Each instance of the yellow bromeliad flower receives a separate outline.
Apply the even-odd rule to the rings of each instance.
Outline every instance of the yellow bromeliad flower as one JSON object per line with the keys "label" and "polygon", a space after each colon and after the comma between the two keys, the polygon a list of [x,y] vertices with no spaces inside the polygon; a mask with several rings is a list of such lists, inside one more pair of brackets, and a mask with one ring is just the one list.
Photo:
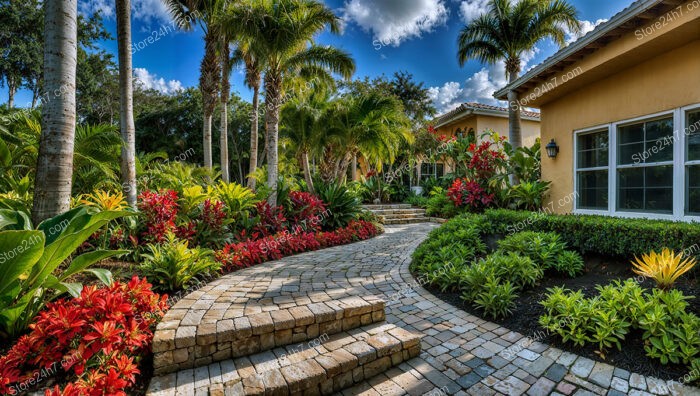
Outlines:
{"label": "yellow bromeliad flower", "polygon": [[121,192],[119,192],[112,194],[106,191],[99,190],[91,194],[86,196],[86,198],[79,200],[82,204],[99,208],[102,211],[119,211],[127,208],[128,206],[124,196]]}
{"label": "yellow bromeliad flower", "polygon": [[632,262],[634,272],[645,277],[654,279],[658,287],[664,290],[671,288],[677,279],[696,265],[696,258],[688,258],[682,261],[683,253],[677,254],[668,248],[664,248],[661,253],[653,251],[648,254],[643,254],[641,259],[636,257]]}

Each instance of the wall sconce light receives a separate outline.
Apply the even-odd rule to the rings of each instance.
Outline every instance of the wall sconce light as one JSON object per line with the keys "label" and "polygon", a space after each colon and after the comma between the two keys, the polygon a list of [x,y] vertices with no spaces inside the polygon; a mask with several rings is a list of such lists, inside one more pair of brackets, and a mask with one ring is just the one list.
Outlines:
{"label": "wall sconce light", "polygon": [[546,150],[549,158],[556,158],[559,152],[559,147],[555,141],[555,139],[552,139],[546,146]]}

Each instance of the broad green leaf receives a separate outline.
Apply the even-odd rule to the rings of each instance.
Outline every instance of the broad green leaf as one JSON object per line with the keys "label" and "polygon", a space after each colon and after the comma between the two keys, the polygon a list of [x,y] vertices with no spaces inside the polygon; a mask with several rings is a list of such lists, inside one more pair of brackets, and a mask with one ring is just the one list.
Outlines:
{"label": "broad green leaf", "polygon": [[61,274],[60,279],[61,281],[69,277],[74,274],[81,272],[91,265],[104,259],[118,255],[129,253],[129,251],[123,250],[100,250],[83,254],[73,259],[69,267]]}
{"label": "broad green leaf", "polygon": [[11,289],[14,282],[19,276],[27,272],[35,266],[42,256],[45,238],[43,232],[39,231],[2,231],[0,234],[0,295],[3,295]]}
{"label": "broad green leaf", "polygon": [[7,209],[0,209],[0,230],[32,230],[31,220],[29,218],[27,214],[22,211],[19,211]]}
{"label": "broad green leaf", "polygon": [[86,272],[90,272],[94,274],[101,282],[108,286],[112,285],[113,281],[113,278],[111,273],[109,270],[101,268],[93,268],[91,269],[87,269]]}
{"label": "broad green leaf", "polygon": [[1,139],[0,140],[0,166],[6,167],[6,168],[11,166],[12,164],[12,159],[11,154],[5,142]]}
{"label": "broad green leaf", "polygon": [[[58,239],[47,245],[41,258],[30,274],[28,281],[30,287],[41,285],[46,278],[51,273],[79,247],[95,232],[107,224],[112,220],[123,216],[129,213],[117,211],[104,211],[93,214],[87,214],[72,221]],[[72,232],[76,222],[84,225],[78,231]]]}
{"label": "broad green leaf", "polygon": [[81,292],[84,286],[80,283],[74,283],[60,282],[58,287],[55,288],[63,292],[68,292],[71,296],[75,298],[79,297]]}
{"label": "broad green leaf", "polygon": [[[86,207],[78,207],[55,217],[45,220],[38,225],[36,229],[43,231],[46,236],[46,244],[49,245],[61,236],[64,232],[68,232],[68,227],[72,225],[71,223],[75,223],[72,228],[80,227],[85,225],[86,221],[89,221]],[[87,216],[81,221],[75,221],[83,216]]]}

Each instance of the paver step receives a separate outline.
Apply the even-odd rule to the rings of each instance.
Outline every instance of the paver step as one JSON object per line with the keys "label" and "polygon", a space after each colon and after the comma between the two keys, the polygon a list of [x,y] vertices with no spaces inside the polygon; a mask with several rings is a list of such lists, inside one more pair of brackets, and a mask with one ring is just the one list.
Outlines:
{"label": "paver step", "polygon": [[417,217],[415,217],[396,219],[386,219],[384,222],[385,225],[394,225],[407,224],[424,223],[429,222],[431,221],[429,217],[421,216]]}
{"label": "paver step", "polygon": [[406,208],[402,209],[380,209],[372,210],[372,212],[378,215],[394,214],[411,213],[418,213],[426,211],[424,210],[426,209],[418,208]]}
{"label": "paver step", "polygon": [[366,205],[363,205],[363,209],[364,208],[371,211],[377,210],[398,209],[410,209],[413,207],[409,204],[370,204]]}
{"label": "paver step", "polygon": [[157,375],[206,365],[218,361],[245,356],[283,346],[313,339],[323,334],[330,335],[385,320],[385,302],[377,297],[369,295],[315,303],[244,316],[244,309],[233,309],[234,317],[220,319],[215,321],[205,316],[189,319],[185,316],[182,320],[172,320],[167,315],[158,327],[153,341],[154,363],[154,371]]}
{"label": "paver step", "polygon": [[146,395],[160,396],[187,395],[329,395],[352,386],[357,383],[375,376],[420,354],[420,336],[390,324],[375,324],[307,342],[235,359],[230,359],[200,367],[154,377]]}
{"label": "paver step", "polygon": [[423,212],[419,213],[411,213],[395,214],[385,215],[379,216],[385,220],[388,220],[403,219],[421,217],[425,217],[426,214],[424,210]]}

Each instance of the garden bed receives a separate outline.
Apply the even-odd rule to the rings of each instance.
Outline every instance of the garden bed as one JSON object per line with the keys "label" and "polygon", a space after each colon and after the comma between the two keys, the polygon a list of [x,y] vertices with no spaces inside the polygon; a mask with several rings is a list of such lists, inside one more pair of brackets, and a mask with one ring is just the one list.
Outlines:
{"label": "garden bed", "polygon": [[[698,298],[697,269],[692,270],[693,258],[698,256],[697,244],[689,235],[697,235],[700,231],[697,225],[644,220],[626,221],[589,216],[559,216],[507,211],[487,211],[483,215],[463,214],[433,232],[414,252],[410,271],[436,296],[479,317],[492,321],[540,342],[633,372],[668,380],[693,380],[684,376],[689,373],[697,373],[700,362],[700,302]],[[649,279],[634,273],[632,258],[670,246],[661,256],[642,257]],[[676,272],[684,275],[676,280],[660,274]],[[612,238],[601,241],[601,234]],[[670,238],[678,232],[680,237]]]}
{"label": "garden bed", "polygon": [[[633,330],[622,343],[622,349],[613,348],[607,352],[605,359],[598,355],[594,346],[590,345],[580,348],[570,343],[563,343],[557,335],[547,334],[539,324],[539,318],[544,312],[544,308],[538,303],[545,298],[548,288],[562,286],[571,290],[581,290],[588,298],[597,295],[596,286],[609,284],[613,281],[639,277],[631,272],[629,262],[611,259],[592,254],[585,256],[586,269],[584,274],[575,278],[569,278],[554,274],[547,274],[537,287],[522,292],[516,301],[516,307],[511,315],[502,319],[487,319],[508,329],[533,338],[540,334],[538,341],[594,360],[610,364],[628,371],[665,380],[678,379],[688,372],[688,368],[682,365],[661,365],[658,360],[647,357],[643,349],[638,346],[643,344],[640,330]],[[442,293],[437,287],[426,286],[427,290],[442,300],[476,316],[483,317],[483,312],[462,300],[459,293]],[[697,295],[698,286],[696,278],[691,276],[678,283],[677,288],[687,295]],[[700,315],[700,299],[696,298],[689,301],[689,311]],[[639,284],[649,290],[654,286],[653,282],[646,280]]]}

